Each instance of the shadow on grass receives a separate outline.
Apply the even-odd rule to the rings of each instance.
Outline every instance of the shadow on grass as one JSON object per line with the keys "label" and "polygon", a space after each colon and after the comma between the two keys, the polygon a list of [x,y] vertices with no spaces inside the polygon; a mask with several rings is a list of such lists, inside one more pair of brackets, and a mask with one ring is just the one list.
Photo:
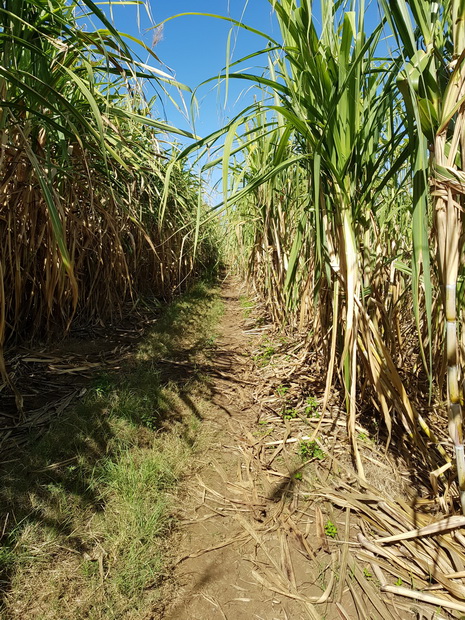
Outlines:
{"label": "shadow on grass", "polygon": [[[121,489],[128,507],[126,521],[147,509],[145,521],[150,522],[150,535],[164,532],[170,523],[161,493],[175,484],[189,451],[196,444],[196,430],[202,417],[199,402],[208,392],[202,351],[214,342],[215,324],[221,312],[220,303],[212,286],[198,284],[187,294],[164,308],[159,319],[123,367],[116,372],[96,376],[83,402],[64,413],[50,425],[44,435],[32,430],[29,441],[0,466],[0,536],[0,610],[7,599],[19,568],[53,560],[53,550],[63,546],[79,557],[92,556],[96,543],[101,543],[106,533],[94,534],[88,524],[100,514],[103,522],[106,513],[115,515],[124,512],[121,507],[108,507],[115,499],[115,489]],[[144,495],[147,487],[147,496],[159,497],[163,505],[142,507],[130,498],[134,492]],[[157,572],[153,571],[142,578],[153,583]],[[150,460],[150,473],[141,478],[141,472]],[[133,534],[144,543],[147,532]],[[152,515],[160,510],[160,522],[155,522]],[[148,584],[140,582],[136,586],[144,589]],[[126,577],[124,588],[130,581]]]}

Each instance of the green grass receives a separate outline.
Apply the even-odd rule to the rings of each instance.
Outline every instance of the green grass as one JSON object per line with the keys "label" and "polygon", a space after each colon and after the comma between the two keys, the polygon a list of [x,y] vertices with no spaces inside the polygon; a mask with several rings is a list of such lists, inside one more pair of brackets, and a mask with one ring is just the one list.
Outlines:
{"label": "green grass", "polygon": [[259,351],[254,357],[254,361],[259,367],[263,367],[269,365],[273,357],[277,353],[277,349],[276,345],[269,340],[265,338],[264,342],[259,345]]}
{"label": "green grass", "polygon": [[243,311],[244,315],[245,318],[249,318],[255,306],[255,303],[247,297],[245,296],[240,296],[239,301],[239,303]]}
{"label": "green grass", "polygon": [[203,349],[214,339],[222,305],[211,286],[198,284],[191,292],[165,308],[160,319],[119,373],[97,376],[84,401],[53,424],[45,435],[18,453],[18,460],[5,466],[0,476],[1,528],[6,525],[0,548],[0,584],[3,596],[2,619],[141,618],[157,605],[160,584],[165,573],[168,534],[172,528],[174,500],[179,483],[192,468],[202,439],[201,422],[209,387],[202,374]]}

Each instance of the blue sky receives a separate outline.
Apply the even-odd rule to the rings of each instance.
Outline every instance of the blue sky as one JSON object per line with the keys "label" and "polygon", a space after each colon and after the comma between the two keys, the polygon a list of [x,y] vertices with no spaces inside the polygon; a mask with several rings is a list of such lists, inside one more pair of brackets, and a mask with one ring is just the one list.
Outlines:
{"label": "blue sky", "polygon": [[[231,45],[232,61],[263,48],[266,42],[263,38],[236,27],[229,23],[212,17],[187,15],[177,17],[164,24],[160,39],[153,48],[163,63],[173,71],[177,79],[193,89],[202,82],[218,75],[226,63],[228,33],[233,30]],[[280,40],[279,30],[269,0],[146,0],[147,8],[132,6],[114,6],[113,19],[117,29],[140,38],[151,48],[154,41],[153,23],[158,24],[173,16],[188,12],[211,13],[231,17]],[[201,88],[197,93],[200,111],[195,128],[199,135],[204,136],[214,131],[252,101],[254,88],[250,83],[233,80],[229,82],[228,102],[225,106],[225,91],[224,84],[220,89],[216,80]],[[160,116],[166,115],[168,122],[188,130],[188,121],[165,99],[165,108],[159,103],[157,110]],[[368,31],[378,20],[378,11],[375,3],[368,0],[367,23]],[[264,65],[266,61],[264,56],[250,61],[250,66],[259,71],[260,63]],[[316,0],[314,6],[316,20],[319,13],[320,2]],[[186,103],[189,104],[189,94],[186,94]]]}
{"label": "blue sky", "polygon": [[[237,80],[229,80],[227,102],[224,83],[219,87],[217,76],[221,73],[227,62],[228,36],[231,31],[230,53],[233,62],[266,46],[266,39],[235,26],[229,22],[211,17],[190,15],[182,17],[181,13],[207,13],[230,17],[280,40],[279,30],[269,0],[146,0],[146,6],[113,4],[111,19],[118,30],[140,39],[157,54],[164,65],[157,67],[173,74],[177,80],[195,90],[198,85],[211,78],[215,78],[196,92],[198,111],[193,128],[188,116],[181,114],[166,96],[162,96],[155,102],[154,115],[179,128],[195,132],[201,138],[217,130],[252,102],[254,92],[261,96],[258,90],[248,82]],[[266,66],[266,56],[255,58],[240,68],[250,68],[252,72],[260,71],[260,64]],[[211,191],[222,175],[220,169],[211,169],[206,179]],[[145,87],[146,96],[150,99],[156,93],[147,83]],[[180,102],[180,96],[174,87],[168,90],[176,101]],[[182,95],[189,111],[191,95],[187,91]],[[151,64],[155,63],[142,49],[142,60]],[[216,203],[220,197],[214,191],[209,200]],[[189,144],[189,140],[176,136],[176,140],[185,145]],[[167,21],[160,32],[152,27]],[[110,7],[103,7],[106,13],[110,12]]]}
{"label": "blue sky", "polygon": [[[207,17],[187,16],[173,19],[164,26],[163,38],[156,50],[162,60],[175,70],[177,78],[182,82],[193,87],[210,78],[217,76],[226,64],[228,34],[232,27],[231,49],[232,59],[236,60],[265,46],[265,40],[258,36],[232,26],[229,22]],[[207,12],[228,16],[269,34],[279,36],[277,26],[272,17],[271,4],[266,0],[251,0],[247,3],[241,0],[175,0],[169,3],[152,0],[154,17],[158,20],[167,17],[172,10],[178,13],[189,11]],[[197,134],[205,135],[217,129],[225,120],[238,113],[252,98],[250,83],[231,80],[229,84],[228,102],[225,107],[225,87],[218,88],[218,80],[213,81],[198,90],[199,116],[196,125]],[[252,63],[260,63],[260,59],[254,59]]]}
{"label": "blue sky", "polygon": [[[228,34],[232,28],[231,53],[233,61],[266,47],[266,39],[225,22],[211,17],[190,15],[177,17],[164,25],[161,40],[154,49],[160,59],[174,71],[178,80],[193,88],[204,81],[218,75],[226,64]],[[150,4],[153,19],[158,23],[173,15],[189,12],[212,13],[231,17],[267,34],[281,42],[280,31],[269,0],[151,0]],[[197,91],[199,115],[194,129],[198,135],[205,136],[221,127],[227,120],[238,114],[253,101],[254,94],[261,98],[263,93],[249,82],[231,79],[228,85],[228,100],[225,104],[225,85],[218,86],[218,80],[214,80]],[[366,0],[366,27],[368,32],[379,23],[379,13],[376,1]],[[263,55],[250,60],[248,64],[241,65],[241,70],[250,67],[252,73],[261,71],[260,66],[266,67],[267,58]],[[166,112],[169,121],[184,128],[186,121],[168,106]],[[319,0],[314,0],[313,7],[314,16],[317,23],[321,14]],[[220,175],[218,170],[213,176],[217,180]],[[324,3],[334,0],[320,0]]]}
{"label": "blue sky", "polygon": [[[163,63],[173,71],[177,80],[194,89],[202,82],[218,75],[226,64],[228,34],[232,30],[231,49],[232,59],[236,60],[265,46],[265,39],[235,27],[231,23],[210,17],[189,15],[177,17],[164,24],[160,39],[156,43],[153,49]],[[189,12],[199,12],[216,14],[231,17],[279,39],[279,30],[272,15],[271,5],[268,0],[148,0],[148,7],[124,6],[113,5],[113,22],[119,30],[140,38],[151,48],[157,36],[152,23],[158,24],[173,16]],[[218,88],[218,79],[211,82],[197,91],[199,107],[195,128],[197,135],[205,136],[219,128],[225,121],[241,111],[253,97],[253,86],[233,79],[229,84],[228,103],[225,105],[225,88]],[[163,97],[156,105],[156,111],[172,124],[185,129],[189,129],[189,121],[179,113],[167,98]],[[264,56],[262,60],[256,58],[250,63],[250,67],[266,63]],[[190,105],[190,93],[185,93],[186,106]],[[179,101],[179,95],[171,88],[171,95]],[[149,88],[146,94],[153,95]]]}

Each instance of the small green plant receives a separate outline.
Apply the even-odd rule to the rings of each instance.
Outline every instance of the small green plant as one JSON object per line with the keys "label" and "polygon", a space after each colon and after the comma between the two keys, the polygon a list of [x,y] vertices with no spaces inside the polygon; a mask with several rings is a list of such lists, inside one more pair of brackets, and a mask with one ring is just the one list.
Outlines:
{"label": "small green plant", "polygon": [[298,412],[295,408],[287,406],[284,406],[280,413],[284,420],[296,419],[298,416]]}
{"label": "small green plant", "polygon": [[253,436],[262,439],[268,436],[269,436],[272,431],[271,427],[270,429],[269,429],[262,426],[257,430],[252,433]]}
{"label": "small green plant", "polygon": [[289,388],[288,386],[280,385],[276,388],[276,392],[279,397],[283,397],[289,390]]}
{"label": "small green plant", "polygon": [[258,354],[254,356],[254,360],[258,366],[265,366],[269,364],[273,356],[276,352],[276,348],[273,343],[267,340],[259,346],[260,350]]}
{"label": "small green plant", "polygon": [[253,301],[242,295],[239,299],[239,303],[244,312],[244,316],[247,318],[250,316],[251,312],[255,305]]}
{"label": "small green plant", "polygon": [[103,374],[95,380],[93,386],[95,393],[98,398],[102,398],[108,395],[114,388],[114,382],[107,374]]}
{"label": "small green plant", "polygon": [[299,447],[299,453],[303,461],[304,460],[308,460],[314,458],[319,460],[323,460],[325,458],[325,454],[316,441],[301,441]]}
{"label": "small green plant", "polygon": [[367,581],[371,581],[376,587],[380,587],[381,584],[380,583],[374,576],[369,569],[365,567],[363,570],[363,573]]}
{"label": "small green plant", "polygon": [[294,475],[294,479],[298,480],[302,480],[303,479],[303,475],[302,472],[296,472]]}
{"label": "small green plant", "polygon": [[307,417],[316,417],[318,412],[318,402],[315,397],[311,396],[308,396],[305,402],[305,407],[304,412]]}
{"label": "small green plant", "polygon": [[209,336],[204,339],[204,344],[205,348],[211,348],[215,346],[216,342],[216,336]]}
{"label": "small green plant", "polygon": [[330,520],[328,520],[324,528],[325,532],[326,535],[331,538],[336,538],[337,534],[337,526]]}
{"label": "small green plant", "polygon": [[398,577],[398,578],[395,583],[395,586],[399,586],[399,587],[403,585],[403,581],[402,578]]}
{"label": "small green plant", "polygon": [[362,441],[367,441],[369,439],[367,434],[363,432],[359,432],[357,436],[358,439]]}

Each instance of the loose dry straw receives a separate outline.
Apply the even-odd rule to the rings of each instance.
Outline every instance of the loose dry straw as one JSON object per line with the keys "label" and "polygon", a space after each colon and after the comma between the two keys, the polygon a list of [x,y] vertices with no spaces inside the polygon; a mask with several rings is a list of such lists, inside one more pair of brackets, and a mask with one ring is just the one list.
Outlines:
{"label": "loose dry straw", "polygon": [[393,586],[387,585],[381,587],[381,591],[391,593],[425,602],[437,606],[444,607],[458,611],[465,612],[465,604],[452,601],[426,593],[412,590],[399,586]]}
{"label": "loose dry straw", "polygon": [[422,528],[412,530],[395,535],[378,539],[373,542],[377,543],[386,543],[422,537],[450,531],[458,528],[465,527],[465,516],[452,516]]}

